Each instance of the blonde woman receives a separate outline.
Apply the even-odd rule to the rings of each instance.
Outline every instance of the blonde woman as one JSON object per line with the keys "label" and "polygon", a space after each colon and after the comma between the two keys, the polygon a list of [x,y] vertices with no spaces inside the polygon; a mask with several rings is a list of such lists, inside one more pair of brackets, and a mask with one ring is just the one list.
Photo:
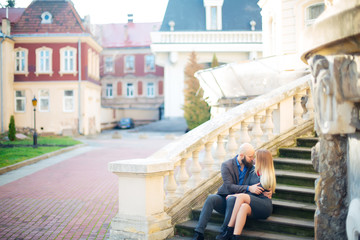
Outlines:
{"label": "blonde woman", "polygon": [[[271,215],[272,211],[272,201],[262,193],[258,195],[248,192],[250,193],[242,193],[238,194],[228,195],[227,198],[234,196],[236,197],[236,201],[232,213],[231,218],[229,222],[227,231],[222,237],[223,240],[229,240],[233,234],[233,239],[239,239],[246,221],[247,216],[257,219],[266,219]],[[261,149],[256,152],[256,159],[255,170],[256,176],[252,177],[258,177],[260,181],[258,184],[263,187],[264,191],[269,191],[273,193],[275,192],[276,182],[273,160],[271,153],[268,150]]]}

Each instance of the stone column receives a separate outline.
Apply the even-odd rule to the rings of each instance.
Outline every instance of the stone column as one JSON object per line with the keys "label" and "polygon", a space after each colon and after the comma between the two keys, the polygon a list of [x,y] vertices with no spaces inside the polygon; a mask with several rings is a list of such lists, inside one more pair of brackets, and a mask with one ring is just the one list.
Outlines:
{"label": "stone column", "polygon": [[[319,172],[320,176],[316,181],[315,192],[316,211],[315,214],[315,239],[347,239],[346,222],[350,198],[348,188],[348,171],[352,171],[348,167],[349,158],[348,149],[349,147],[347,135],[356,132],[356,124],[358,119],[354,118],[354,112],[358,111],[352,100],[357,99],[357,93],[354,94],[354,88],[350,86],[358,81],[358,77],[356,62],[352,56],[344,55],[323,56],[319,55],[315,55],[310,61],[313,78],[311,84],[311,90],[314,95],[315,119],[315,129],[320,137],[320,141],[313,150],[312,155],[312,159],[315,170]],[[352,94],[348,94],[350,89]]]}
{"label": "stone column", "polygon": [[320,176],[316,181],[315,192],[315,200],[317,208],[315,214],[315,239],[335,239],[346,239],[346,221],[348,205],[347,188],[347,138],[339,135],[330,135],[326,136],[321,136],[320,141],[314,149],[313,148],[312,158],[315,170],[319,172]]}

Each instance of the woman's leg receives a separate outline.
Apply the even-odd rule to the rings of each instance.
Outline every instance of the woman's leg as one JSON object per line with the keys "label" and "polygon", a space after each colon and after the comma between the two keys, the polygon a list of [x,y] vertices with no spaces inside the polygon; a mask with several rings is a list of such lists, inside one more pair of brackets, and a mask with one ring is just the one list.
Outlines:
{"label": "woman's leg", "polygon": [[250,196],[247,194],[239,194],[236,198],[236,199],[232,213],[230,220],[228,224],[229,227],[233,227],[235,226],[236,218],[237,220],[237,215],[242,204],[245,203],[250,204]]}
{"label": "woman's leg", "polygon": [[243,203],[240,208],[238,213],[236,217],[236,219],[234,231],[234,235],[241,235],[243,229],[246,222],[247,216],[249,216],[251,213],[251,208],[249,204],[247,203]]}

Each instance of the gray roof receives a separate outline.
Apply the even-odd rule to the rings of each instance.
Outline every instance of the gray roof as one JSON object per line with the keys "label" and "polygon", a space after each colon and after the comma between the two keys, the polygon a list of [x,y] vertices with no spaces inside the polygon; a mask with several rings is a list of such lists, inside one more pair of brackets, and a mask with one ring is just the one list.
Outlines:
{"label": "gray roof", "polygon": [[[175,23],[174,31],[206,31],[206,23],[205,8],[202,0],[169,0],[168,4],[160,31],[170,31],[169,21],[174,21]],[[251,29],[250,21],[254,20],[256,23],[255,31],[262,31],[262,21],[260,12],[261,10],[257,4],[257,0],[225,0],[222,9],[222,31],[250,31]]]}

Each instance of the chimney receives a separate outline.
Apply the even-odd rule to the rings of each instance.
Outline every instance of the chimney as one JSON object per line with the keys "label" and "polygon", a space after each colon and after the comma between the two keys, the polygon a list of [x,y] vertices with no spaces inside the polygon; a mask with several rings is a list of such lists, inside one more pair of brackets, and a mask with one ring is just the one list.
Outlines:
{"label": "chimney", "polygon": [[3,17],[2,22],[1,30],[4,35],[10,35],[11,31],[11,29],[10,20],[5,18],[4,19]]}
{"label": "chimney", "polygon": [[133,14],[128,14],[128,23],[133,23]]}
{"label": "chimney", "polygon": [[128,27],[129,26],[125,24],[124,27],[124,40],[127,41],[129,40]]}

